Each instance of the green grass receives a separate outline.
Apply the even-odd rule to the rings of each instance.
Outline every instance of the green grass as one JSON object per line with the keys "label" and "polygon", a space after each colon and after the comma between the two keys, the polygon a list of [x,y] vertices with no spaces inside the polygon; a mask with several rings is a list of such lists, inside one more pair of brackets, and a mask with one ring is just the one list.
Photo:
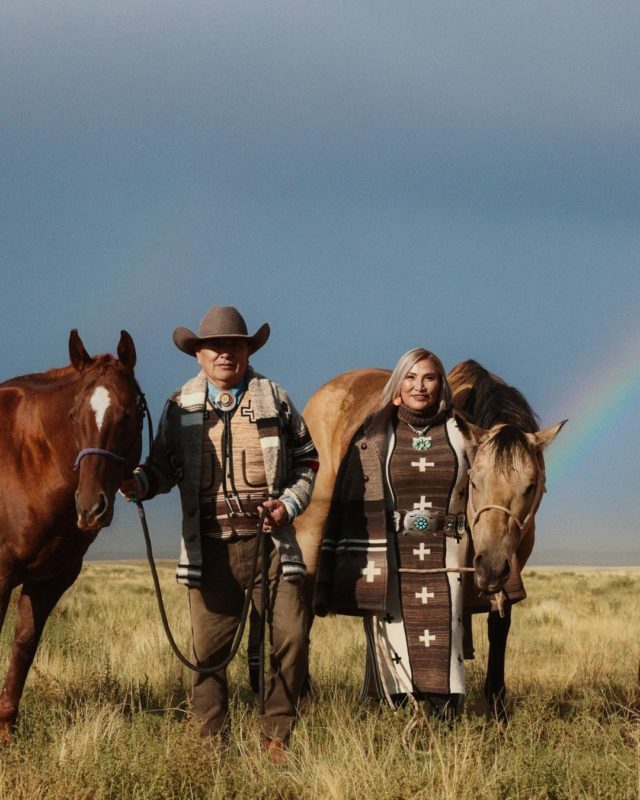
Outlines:
{"label": "green grass", "polygon": [[[511,718],[507,727],[486,720],[482,691],[486,653],[483,616],[474,620],[476,660],[467,664],[468,697],[464,714],[453,729],[422,725],[405,737],[411,712],[358,704],[364,644],[358,621],[342,618],[319,620],[313,630],[311,659],[315,698],[295,731],[290,765],[278,768],[266,762],[259,752],[259,722],[254,698],[248,690],[243,652],[229,670],[233,696],[233,741],[223,757],[205,750],[188,715],[189,678],[165,643],[146,565],[91,563],[51,616],[25,691],[16,736],[0,756],[0,799],[211,798],[367,798],[393,800],[438,798],[509,800],[640,797],[640,723],[637,678],[640,649],[639,570],[557,570],[538,568],[525,574],[529,598],[514,610],[507,665]],[[175,586],[172,566],[162,564],[160,571],[173,628],[182,647],[189,651],[189,628],[185,589]],[[0,661],[6,667],[14,620],[12,604],[0,641]]]}

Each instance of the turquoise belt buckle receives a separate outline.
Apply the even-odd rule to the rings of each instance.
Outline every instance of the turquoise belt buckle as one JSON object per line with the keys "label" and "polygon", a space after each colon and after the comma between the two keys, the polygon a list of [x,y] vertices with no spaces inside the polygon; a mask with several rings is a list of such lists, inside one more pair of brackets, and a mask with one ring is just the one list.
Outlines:
{"label": "turquoise belt buckle", "polygon": [[436,511],[415,509],[405,514],[403,522],[403,533],[416,532],[422,533],[428,531],[438,531],[438,523],[440,515]]}
{"label": "turquoise belt buckle", "polygon": [[422,516],[418,516],[413,520],[413,524],[415,528],[419,531],[424,531],[429,529],[429,520]]}

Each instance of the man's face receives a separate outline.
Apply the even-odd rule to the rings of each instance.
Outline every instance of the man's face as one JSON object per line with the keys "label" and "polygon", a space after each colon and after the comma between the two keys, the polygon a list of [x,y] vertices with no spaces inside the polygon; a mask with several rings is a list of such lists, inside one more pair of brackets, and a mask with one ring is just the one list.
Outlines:
{"label": "man's face", "polygon": [[216,386],[222,389],[230,389],[242,380],[248,367],[249,347],[245,339],[230,337],[222,337],[204,340],[198,347],[196,351],[196,358],[210,381]]}

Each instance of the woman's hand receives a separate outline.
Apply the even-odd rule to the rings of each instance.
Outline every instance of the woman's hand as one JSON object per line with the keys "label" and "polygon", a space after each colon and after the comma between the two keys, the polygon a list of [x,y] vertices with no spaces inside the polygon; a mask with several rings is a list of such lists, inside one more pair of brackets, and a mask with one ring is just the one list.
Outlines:
{"label": "woman's hand", "polygon": [[281,500],[275,499],[271,499],[264,502],[263,506],[258,506],[258,511],[261,513],[263,509],[269,511],[263,523],[263,530],[267,532],[274,527],[280,527],[289,523],[289,514],[286,506]]}

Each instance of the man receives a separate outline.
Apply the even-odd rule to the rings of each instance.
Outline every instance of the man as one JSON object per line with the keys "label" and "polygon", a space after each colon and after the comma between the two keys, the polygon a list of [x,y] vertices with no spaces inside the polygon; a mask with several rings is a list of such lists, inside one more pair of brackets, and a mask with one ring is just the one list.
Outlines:
{"label": "man", "polygon": [[[260,607],[260,568],[251,587],[249,574],[256,541],[258,516],[263,508],[269,511],[263,528],[271,534],[267,542],[270,554],[268,623],[271,635],[270,670],[266,684],[262,745],[273,762],[286,762],[286,750],[296,716],[296,707],[307,670],[307,620],[301,585],[305,569],[291,522],[308,506],[318,465],[317,454],[306,425],[283,389],[252,369],[248,358],[265,344],[271,331],[266,323],[252,336],[248,335],[246,323],[235,307],[212,307],[202,319],[197,335],[185,327],[174,330],[173,341],[181,351],[196,358],[202,371],[171,395],[166,403],[149,458],[120,489],[128,498],[148,499],[179,485],[183,515],[181,552],[176,580],[188,586],[194,655],[201,666],[219,665],[228,654],[239,624],[245,589],[252,590],[255,607]],[[201,736],[227,738],[229,725],[228,690],[225,668],[210,675],[194,673],[192,681],[192,709],[201,722]]]}

